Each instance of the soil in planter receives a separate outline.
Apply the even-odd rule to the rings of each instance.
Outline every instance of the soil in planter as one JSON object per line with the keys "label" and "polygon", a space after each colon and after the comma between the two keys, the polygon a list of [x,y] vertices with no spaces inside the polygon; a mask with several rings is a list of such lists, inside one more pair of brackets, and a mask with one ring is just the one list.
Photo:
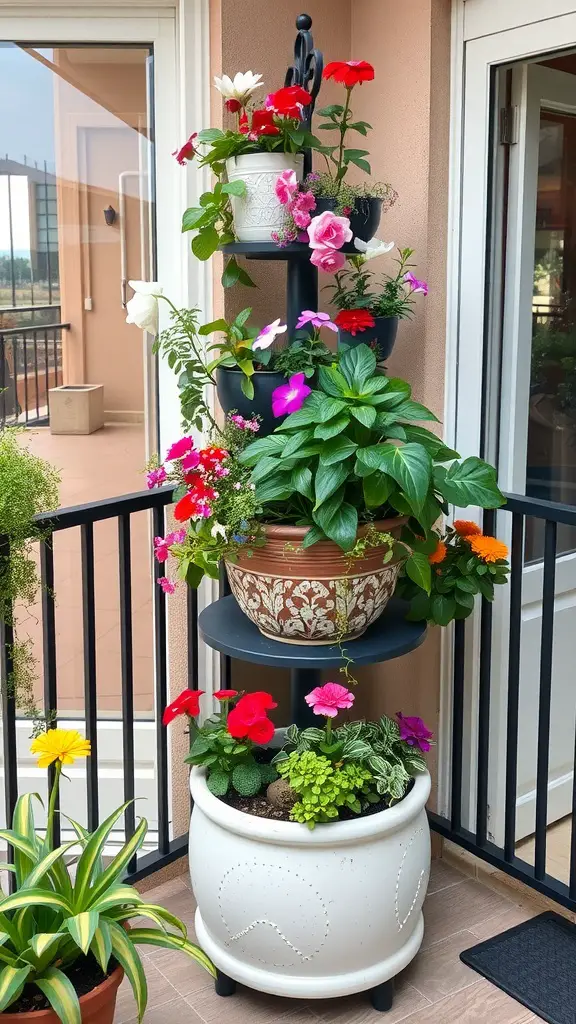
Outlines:
{"label": "soil in planter", "polygon": [[[241,812],[268,819],[290,821],[290,810],[275,807],[268,803],[265,793],[258,794],[250,797],[242,796],[231,790],[225,797],[221,798],[226,804]],[[390,805],[389,798],[385,797],[377,803],[368,805],[359,815],[347,808],[341,808],[338,820],[334,818],[334,823],[338,821],[352,820],[373,815],[387,809]],[[411,779],[403,798],[404,799],[414,786],[414,779]]]}
{"label": "soil in planter", "polygon": [[[79,998],[87,994],[103,982],[115,971],[118,965],[114,958],[110,959],[108,973],[104,974],[94,957],[90,954],[89,956],[81,956],[68,968],[63,971],[71,982]],[[50,1003],[35,985],[26,985],[19,999],[6,1010],[11,1014],[26,1013],[51,1009]]]}

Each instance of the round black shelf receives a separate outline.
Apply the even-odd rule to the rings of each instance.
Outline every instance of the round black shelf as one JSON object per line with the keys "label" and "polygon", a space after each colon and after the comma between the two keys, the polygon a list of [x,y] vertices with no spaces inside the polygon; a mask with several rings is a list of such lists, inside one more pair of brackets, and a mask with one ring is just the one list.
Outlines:
{"label": "round black shelf", "polygon": [[[284,247],[280,247],[272,242],[236,242],[221,246],[219,250],[228,255],[239,255],[244,256],[248,259],[271,260],[309,260],[311,251],[308,245],[304,243],[292,243]],[[346,243],[341,250],[344,254],[359,254],[352,243]]]}
{"label": "round black shelf", "polygon": [[[200,635],[208,646],[228,656],[257,664],[300,670],[317,670],[340,667],[344,662],[338,645],[320,646],[284,644],[264,637],[257,628],[241,611],[234,597],[230,595],[216,601],[201,612],[198,622]],[[360,638],[343,644],[348,657],[357,665],[380,663],[405,655],[422,644],[426,634],[426,622],[406,622],[407,604],[393,598],[380,618]]]}

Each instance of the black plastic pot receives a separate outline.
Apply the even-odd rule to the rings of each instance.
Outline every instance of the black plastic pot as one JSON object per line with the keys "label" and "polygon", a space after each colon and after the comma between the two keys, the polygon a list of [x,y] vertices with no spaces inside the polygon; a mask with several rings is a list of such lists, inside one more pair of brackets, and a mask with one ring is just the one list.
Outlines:
{"label": "black plastic pot", "polygon": [[372,348],[376,355],[377,361],[381,362],[389,357],[395,345],[398,327],[398,317],[376,317],[374,327],[357,332],[355,336],[339,328],[338,335],[338,348],[345,346],[349,348],[365,344]]}
{"label": "black plastic pot", "polygon": [[[357,198],[352,212],[348,215],[350,222],[350,226],[354,236],[364,241],[368,241],[375,236],[380,223],[382,206],[382,200],[378,198],[367,198]],[[317,197],[316,202],[316,207],[311,216],[315,217],[328,210],[333,211],[338,203],[335,198]]]}
{"label": "black plastic pot", "polygon": [[241,388],[243,375],[241,371],[235,368],[218,367],[216,374],[218,400],[225,414],[235,411],[248,420],[256,415],[261,416],[261,425],[257,437],[267,436],[282,422],[285,417],[274,417],[272,411],[272,393],[278,387],[286,383],[287,379],[284,374],[274,371],[261,370],[255,372],[252,378],[254,386],[254,399],[248,399],[244,394]]}

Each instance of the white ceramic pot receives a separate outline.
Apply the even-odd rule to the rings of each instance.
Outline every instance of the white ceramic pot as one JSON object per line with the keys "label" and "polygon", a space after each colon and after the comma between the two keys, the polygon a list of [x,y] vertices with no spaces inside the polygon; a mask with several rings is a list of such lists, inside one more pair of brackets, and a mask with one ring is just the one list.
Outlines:
{"label": "white ceramic pot", "polygon": [[416,955],[423,937],[422,906],[429,878],[430,858],[429,828],[424,808],[430,792],[430,774],[419,775],[408,797],[390,809],[358,819],[319,825],[312,831],[297,823],[266,819],[242,813],[214,797],[207,788],[202,769],[192,769],[190,788],[194,800],[189,849],[192,884],[198,905],[195,922],[198,941],[222,972],[248,987],[271,994],[299,998],[337,997],[370,989],[397,975]]}
{"label": "white ceramic pot", "polygon": [[246,194],[241,197],[231,196],[235,233],[239,241],[246,242],[272,241],[272,231],[277,231],[284,225],[285,209],[276,197],[275,188],[278,177],[285,170],[294,170],[299,181],[303,175],[303,154],[293,154],[260,152],[233,157],[226,161],[228,181],[243,180],[246,185]]}

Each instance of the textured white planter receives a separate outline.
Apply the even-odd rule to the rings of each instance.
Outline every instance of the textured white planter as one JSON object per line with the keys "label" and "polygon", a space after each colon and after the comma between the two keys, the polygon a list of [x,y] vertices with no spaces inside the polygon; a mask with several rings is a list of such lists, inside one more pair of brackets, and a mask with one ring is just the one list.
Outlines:
{"label": "textured white planter", "polygon": [[424,808],[430,792],[430,774],[419,775],[409,795],[395,807],[364,818],[315,826],[312,832],[298,823],[269,820],[238,812],[213,796],[207,788],[202,769],[191,770],[191,791],[194,801],[190,832],[190,864],[192,883],[198,906],[195,923],[198,941],[222,973],[254,989],[281,996],[308,998],[335,997],[371,989],[397,975],[416,955],[423,937],[422,905],[428,882],[430,863],[429,829]]}
{"label": "textured white planter", "polygon": [[274,191],[278,177],[284,170],[294,170],[299,181],[303,175],[303,154],[270,153],[262,152],[230,158],[225,164],[229,181],[242,180],[246,185],[246,194],[241,197],[231,196],[235,233],[239,241],[248,242],[272,241],[272,232],[281,228],[284,223],[285,209],[280,203]]}

